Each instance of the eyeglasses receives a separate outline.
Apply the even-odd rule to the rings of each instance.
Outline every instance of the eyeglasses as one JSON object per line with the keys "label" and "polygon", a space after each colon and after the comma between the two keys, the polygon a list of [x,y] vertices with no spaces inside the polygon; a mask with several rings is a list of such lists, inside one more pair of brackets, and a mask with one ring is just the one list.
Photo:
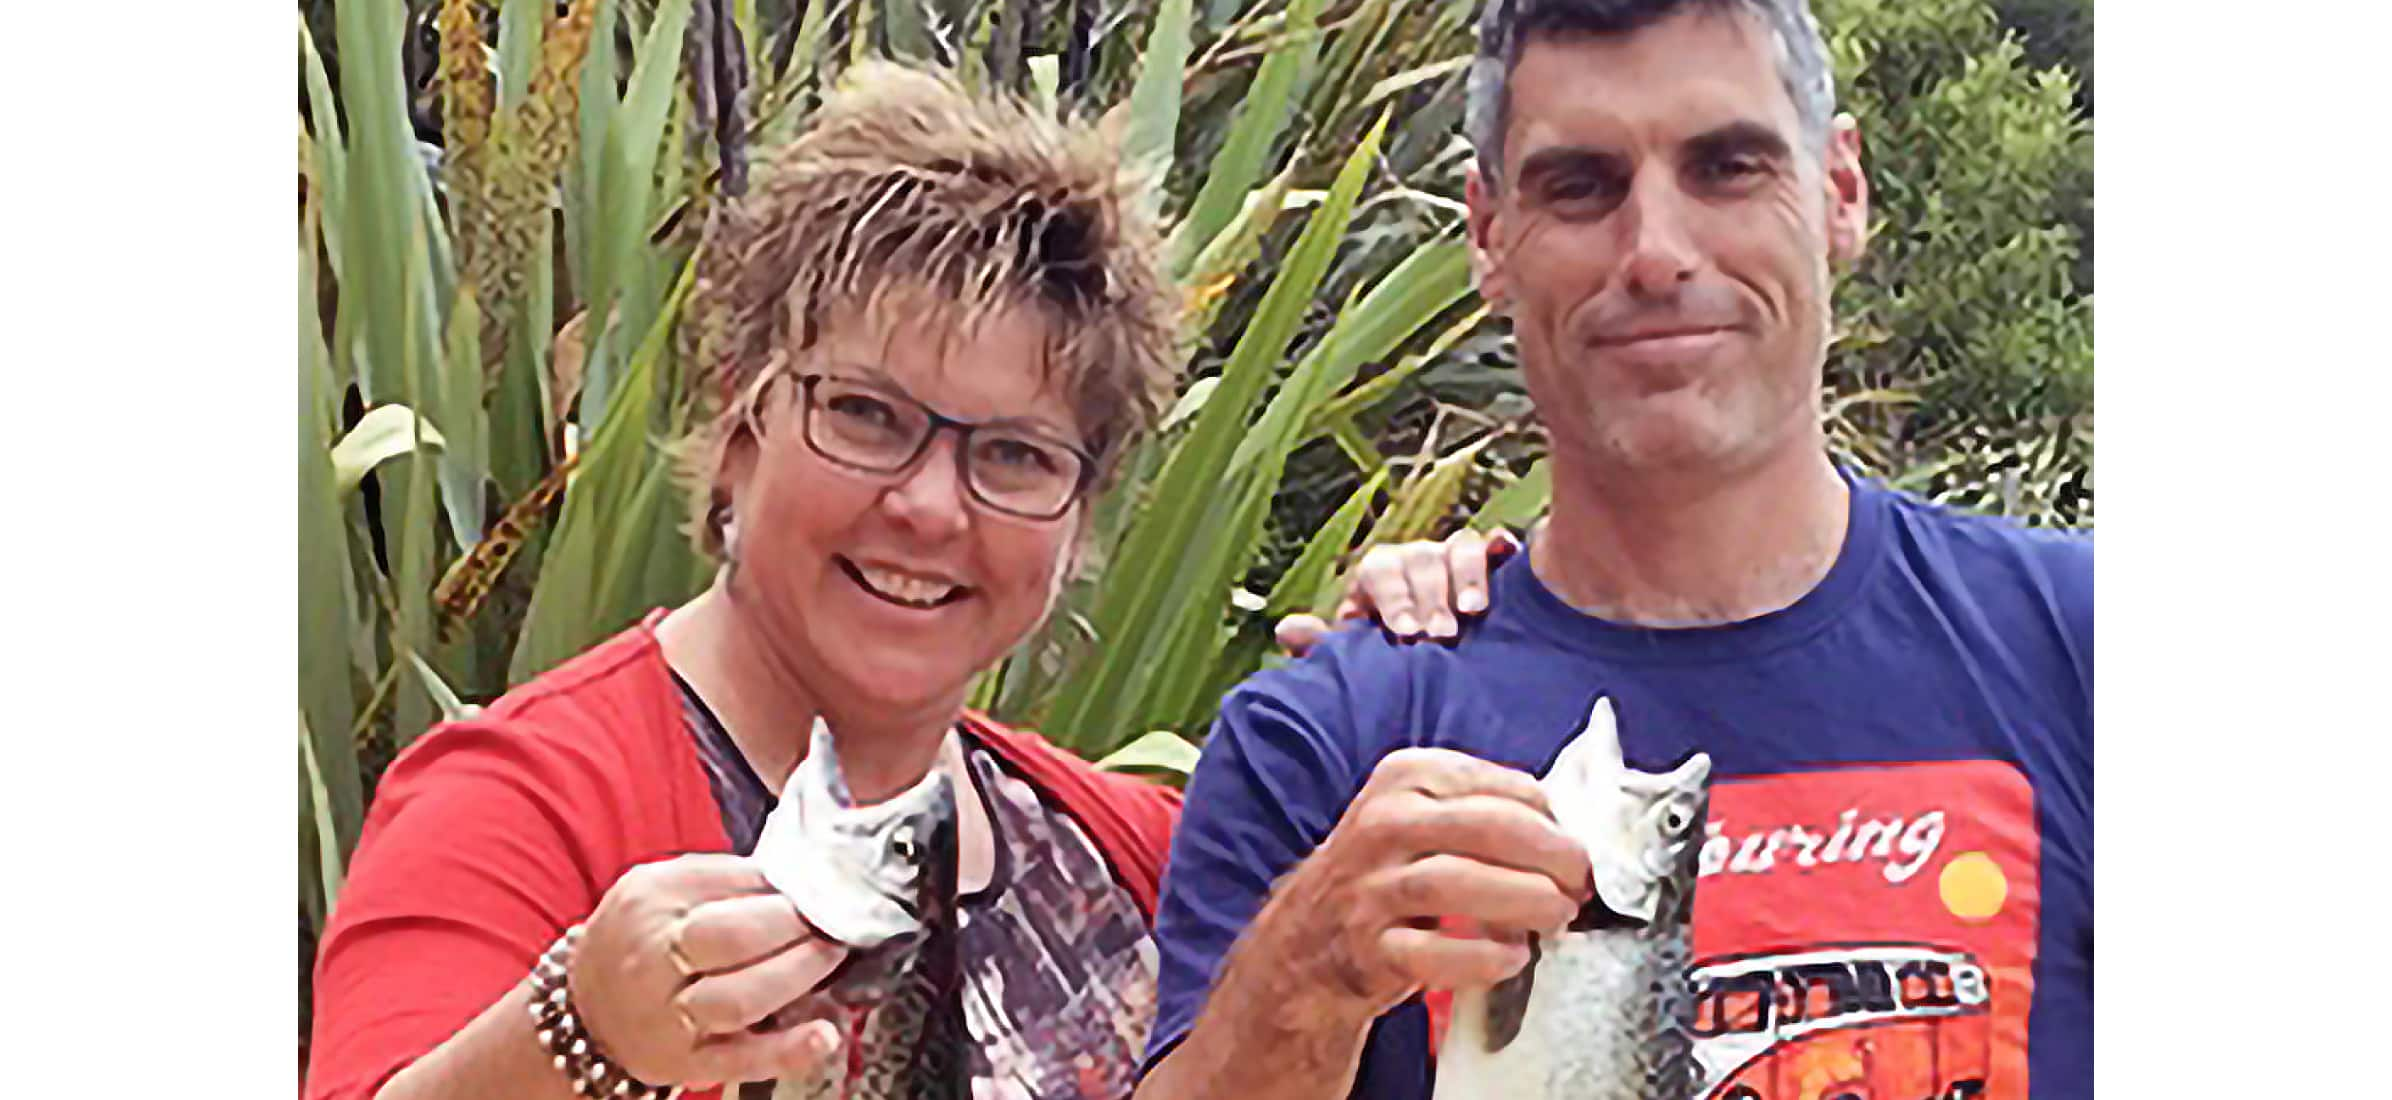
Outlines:
{"label": "eyeglasses", "polygon": [[802,438],[815,453],[832,462],[866,473],[895,474],[909,470],[926,453],[937,430],[950,426],[958,431],[957,472],[973,499],[992,510],[1019,518],[1044,521],[1059,518],[1088,486],[1093,475],[1094,461],[1077,447],[1012,422],[966,422],[940,414],[890,388],[821,374],[798,375],[802,409]]}

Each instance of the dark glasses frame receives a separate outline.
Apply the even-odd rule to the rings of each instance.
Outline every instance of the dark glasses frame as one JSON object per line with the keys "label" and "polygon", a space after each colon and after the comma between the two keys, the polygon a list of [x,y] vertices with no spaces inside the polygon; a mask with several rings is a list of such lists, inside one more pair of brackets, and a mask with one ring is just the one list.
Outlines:
{"label": "dark glasses frame", "polygon": [[[810,451],[829,462],[859,472],[882,475],[904,474],[923,458],[942,429],[953,429],[959,437],[955,451],[956,475],[974,502],[995,512],[1020,519],[1047,522],[1060,518],[1087,493],[1095,478],[1096,460],[1085,448],[1008,421],[969,421],[947,416],[894,387],[816,372],[797,373],[784,368],[777,372],[791,377],[799,387],[800,435]],[[876,465],[830,451],[815,437],[814,417],[819,408],[816,388],[825,381],[857,386],[920,413],[928,425],[910,453],[892,465]],[[972,475],[971,460],[973,438],[984,428],[1030,438],[1073,455],[1078,464],[1072,487],[1052,511],[1033,511],[998,503],[984,492]]]}

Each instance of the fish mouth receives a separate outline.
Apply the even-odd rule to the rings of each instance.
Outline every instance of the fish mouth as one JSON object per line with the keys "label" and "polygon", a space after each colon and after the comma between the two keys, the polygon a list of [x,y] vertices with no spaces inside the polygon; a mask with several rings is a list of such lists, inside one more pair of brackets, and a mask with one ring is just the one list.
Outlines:
{"label": "fish mouth", "polygon": [[1626,929],[1640,929],[1650,926],[1650,920],[1616,911],[1604,903],[1599,892],[1580,909],[1578,915],[1567,925],[1567,930],[1574,933]]}

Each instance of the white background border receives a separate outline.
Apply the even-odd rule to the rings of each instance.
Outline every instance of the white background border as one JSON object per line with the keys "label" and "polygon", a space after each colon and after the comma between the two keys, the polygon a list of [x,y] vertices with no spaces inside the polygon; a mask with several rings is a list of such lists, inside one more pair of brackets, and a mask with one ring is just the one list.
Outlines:
{"label": "white background border", "polygon": [[[2099,212],[2100,603],[2099,776],[2100,1079],[2105,1096],[2362,1095],[2383,1089],[2387,978],[2373,967],[2392,922],[2378,896],[2392,726],[2378,701],[2392,673],[2387,441],[2391,439],[2392,175],[2385,172],[2392,13],[2379,4],[2111,3],[2100,21]],[[0,1014],[12,1086],[50,1095],[278,1094],[295,1081],[293,282],[296,75],[292,10],[277,3],[12,5],[6,92],[8,373],[5,427],[10,692],[0,802],[7,851]]]}

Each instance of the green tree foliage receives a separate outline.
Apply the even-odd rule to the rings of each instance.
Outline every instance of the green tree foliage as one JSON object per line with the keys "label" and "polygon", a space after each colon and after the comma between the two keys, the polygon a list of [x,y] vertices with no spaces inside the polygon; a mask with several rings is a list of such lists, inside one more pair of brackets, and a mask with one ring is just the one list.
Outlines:
{"label": "green tree foliage", "polygon": [[2022,44],[1981,0],[1830,0],[1820,6],[1838,70],[1839,102],[1861,122],[1876,222],[1867,257],[1841,288],[1836,303],[1842,331],[1830,358],[1830,423],[1837,446],[1868,470],[1941,500],[2047,524],[2090,524],[2093,421],[2092,298],[2074,282],[2081,232],[2072,221],[2075,188],[2090,175],[2091,129],[2073,107],[2074,83],[2066,70],[2030,68]]}

